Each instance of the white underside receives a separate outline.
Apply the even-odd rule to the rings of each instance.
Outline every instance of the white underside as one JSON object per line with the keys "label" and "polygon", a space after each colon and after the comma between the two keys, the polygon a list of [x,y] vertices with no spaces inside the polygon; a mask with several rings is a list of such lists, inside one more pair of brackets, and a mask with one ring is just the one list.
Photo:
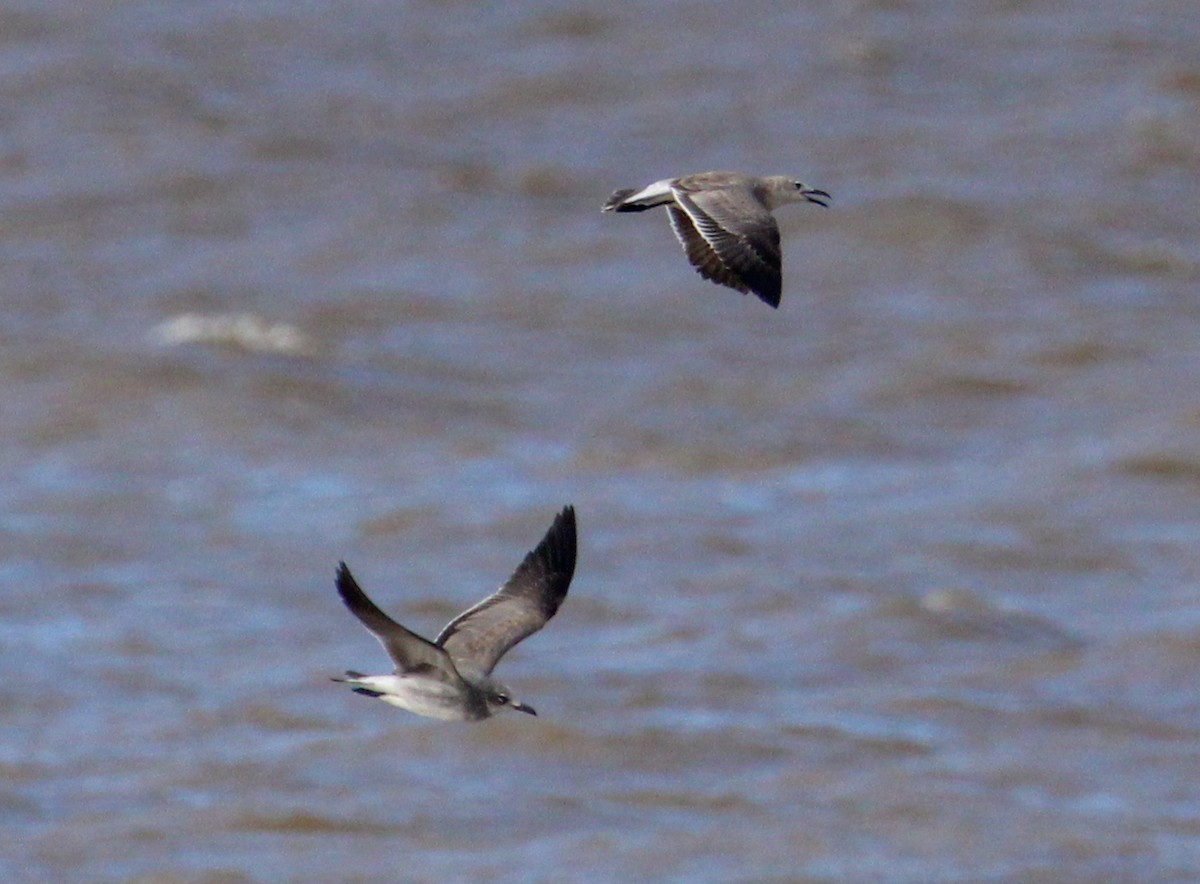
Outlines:
{"label": "white underside", "polygon": [[379,675],[345,680],[346,684],[363,687],[383,694],[376,699],[423,716],[446,720],[467,720],[472,717],[466,712],[462,688],[420,675]]}

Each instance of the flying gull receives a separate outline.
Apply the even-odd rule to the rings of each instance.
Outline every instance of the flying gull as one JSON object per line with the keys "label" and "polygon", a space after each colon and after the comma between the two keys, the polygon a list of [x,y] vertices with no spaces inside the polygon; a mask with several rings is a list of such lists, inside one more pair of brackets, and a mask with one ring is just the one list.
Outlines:
{"label": "flying gull", "polygon": [[425,716],[447,720],[482,720],[507,707],[536,716],[534,708],[516,701],[507,687],[491,679],[492,670],[507,651],[543,627],[556,612],[567,593],[576,564],[576,521],[573,507],[567,506],[557,516],[541,542],[527,555],[501,589],[451,620],[432,643],[397,623],[380,610],[360,588],[343,561],[336,574],[336,587],[345,605],[379,641],[397,666],[393,674],[371,676],[352,671],[334,681],[348,684],[355,692]]}
{"label": "flying gull", "polygon": [[782,285],[780,235],[772,210],[786,203],[806,201],[825,207],[831,195],[786,176],[757,177],[733,172],[705,172],[655,182],[640,190],[628,189],[615,191],[603,207],[603,211],[638,212],[665,204],[674,231],[693,266],[702,277],[746,294],[752,293],[773,307],[779,306]]}

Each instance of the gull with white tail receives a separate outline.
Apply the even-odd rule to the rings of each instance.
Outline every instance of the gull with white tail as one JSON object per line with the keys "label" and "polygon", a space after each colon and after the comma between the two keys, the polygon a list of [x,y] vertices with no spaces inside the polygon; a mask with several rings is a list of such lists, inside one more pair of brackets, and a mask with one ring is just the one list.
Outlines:
{"label": "gull with white tail", "polygon": [[380,610],[361,589],[343,561],[336,574],[336,587],[345,605],[378,640],[394,662],[395,672],[385,675],[366,675],[352,671],[334,681],[345,683],[358,693],[425,716],[445,720],[482,720],[507,707],[536,716],[533,708],[515,700],[510,689],[491,678],[492,670],[507,651],[545,625],[554,616],[567,593],[574,572],[576,560],[576,521],[573,507],[567,506],[559,513],[539,545],[529,553],[499,590],[450,621],[432,643],[407,629]]}
{"label": "gull with white tail", "polygon": [[603,207],[603,211],[638,212],[665,205],[674,231],[692,265],[702,277],[746,294],[752,293],[774,308],[779,306],[782,289],[780,233],[772,211],[779,206],[794,202],[808,202],[825,207],[831,198],[824,190],[814,189],[789,176],[758,177],[734,172],[706,172],[657,181],[640,190],[628,189],[615,191]]}

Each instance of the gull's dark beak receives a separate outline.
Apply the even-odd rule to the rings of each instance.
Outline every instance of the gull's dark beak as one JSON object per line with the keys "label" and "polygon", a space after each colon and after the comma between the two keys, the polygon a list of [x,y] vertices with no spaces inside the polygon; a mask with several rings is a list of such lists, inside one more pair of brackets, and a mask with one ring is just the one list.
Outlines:
{"label": "gull's dark beak", "polygon": [[828,201],[832,199],[829,193],[822,190],[816,189],[812,189],[804,191],[804,196],[808,201],[823,207],[828,207]]}
{"label": "gull's dark beak", "polygon": [[511,708],[515,710],[536,716],[537,714],[533,707],[517,702],[519,703],[512,703]]}

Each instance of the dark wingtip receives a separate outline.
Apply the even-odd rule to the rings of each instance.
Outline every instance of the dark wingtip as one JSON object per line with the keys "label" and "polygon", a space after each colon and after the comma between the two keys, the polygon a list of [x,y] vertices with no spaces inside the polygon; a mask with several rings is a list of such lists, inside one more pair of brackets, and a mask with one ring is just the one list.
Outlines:
{"label": "dark wingtip", "polygon": [[344,561],[339,561],[335,576],[335,584],[340,595],[345,599],[347,591],[361,591],[355,579]]}
{"label": "dark wingtip", "polygon": [[555,571],[566,576],[568,581],[573,577],[577,555],[577,526],[574,505],[565,505],[555,519],[545,538],[550,562]]}
{"label": "dark wingtip", "polygon": [[753,290],[753,292],[760,300],[774,309],[778,309],[781,301],[781,291],[767,291]]}
{"label": "dark wingtip", "polygon": [[361,620],[363,607],[370,608],[374,607],[355,579],[345,562],[341,560],[336,571],[335,582],[336,591],[345,606]]}
{"label": "dark wingtip", "polygon": [[568,504],[556,515],[552,524],[535,548],[528,553],[514,576],[522,572],[538,574],[550,581],[537,591],[537,601],[547,619],[553,617],[568,591],[575,572],[577,555],[577,527],[574,507]]}

